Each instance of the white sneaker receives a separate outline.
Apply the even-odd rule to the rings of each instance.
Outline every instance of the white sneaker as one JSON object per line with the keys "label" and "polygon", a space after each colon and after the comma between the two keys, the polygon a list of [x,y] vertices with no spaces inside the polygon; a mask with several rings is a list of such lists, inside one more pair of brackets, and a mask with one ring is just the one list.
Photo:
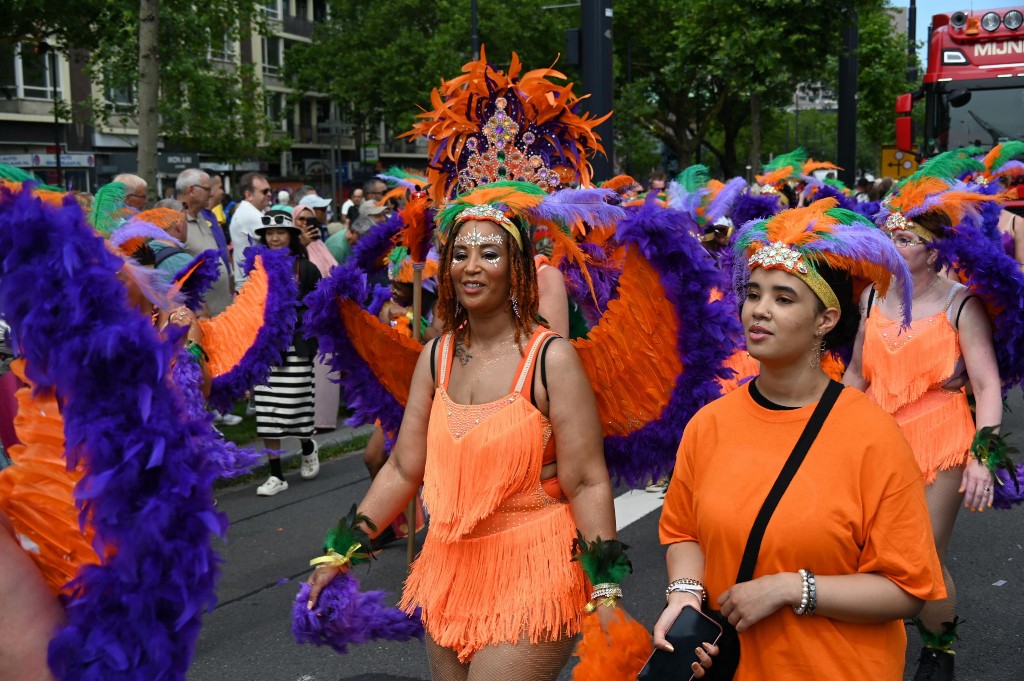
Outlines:
{"label": "white sneaker", "polygon": [[242,422],[243,418],[240,416],[230,413],[222,414],[218,413],[214,420],[215,423],[219,423],[230,426],[235,426]]}
{"label": "white sneaker", "polygon": [[653,482],[645,487],[645,492],[656,493],[665,493],[669,483],[668,477],[667,476]]}
{"label": "white sneaker", "polygon": [[300,474],[303,479],[309,480],[314,478],[319,474],[320,465],[318,453],[319,451],[318,445],[315,440],[310,440],[313,444],[313,452],[307,455],[303,454],[301,457],[301,465]]}
{"label": "white sneaker", "polygon": [[268,480],[257,488],[257,496],[273,496],[283,491],[287,490],[289,486],[287,481],[281,479],[271,475]]}

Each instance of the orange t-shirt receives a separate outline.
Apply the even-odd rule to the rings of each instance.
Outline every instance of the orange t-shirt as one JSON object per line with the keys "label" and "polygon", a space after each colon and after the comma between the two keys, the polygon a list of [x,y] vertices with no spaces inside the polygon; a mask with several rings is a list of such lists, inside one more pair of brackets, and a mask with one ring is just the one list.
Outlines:
{"label": "orange t-shirt", "polygon": [[[763,541],[753,577],[806,568],[821,576],[861,573],[880,573],[917,598],[932,600],[945,596],[919,469],[895,421],[858,390],[846,388],[841,395],[770,520]],[[706,558],[704,581],[710,605],[716,609],[718,596],[734,584],[745,544],[755,518],[816,405],[777,411],[756,404],[745,385],[701,409],[685,428],[660,522],[661,543],[698,541]],[[799,616],[785,606],[740,635],[742,654],[735,681],[774,679],[828,680],[902,679],[906,642],[903,622],[852,624],[817,615]]]}

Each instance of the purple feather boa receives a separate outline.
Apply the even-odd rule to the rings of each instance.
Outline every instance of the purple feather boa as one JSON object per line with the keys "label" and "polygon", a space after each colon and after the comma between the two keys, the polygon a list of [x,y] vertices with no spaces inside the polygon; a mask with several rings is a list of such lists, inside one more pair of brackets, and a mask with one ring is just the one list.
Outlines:
{"label": "purple feather boa", "polygon": [[61,679],[185,679],[193,654],[203,612],[214,604],[219,559],[211,546],[212,535],[225,536],[226,518],[213,508],[212,484],[217,474],[203,455],[213,437],[208,423],[187,418],[181,398],[168,380],[173,347],[160,339],[148,318],[128,305],[125,289],[116,276],[124,262],[107,251],[70,197],[60,209],[44,204],[25,190],[12,195],[6,188],[0,198],[0,305],[27,362],[28,377],[39,387],[54,387],[62,403],[68,467],[81,465],[85,473],[75,490],[76,503],[96,531],[95,545],[101,555],[112,549],[102,564],[86,566],[68,586],[67,624],[57,632],[49,647],[49,665]]}
{"label": "purple feather boa", "polygon": [[411,618],[400,610],[385,604],[386,593],[381,591],[359,592],[359,581],[350,572],[336,578],[324,588],[319,597],[317,605],[312,611],[307,609],[310,588],[308,584],[302,584],[293,604],[292,633],[299,644],[307,643],[319,646],[328,645],[338,653],[347,654],[349,645],[357,645],[380,639],[399,641],[418,639],[422,641],[424,632],[418,614]]}
{"label": "purple feather boa", "polygon": [[722,278],[720,272],[699,243],[689,235],[689,221],[683,213],[659,207],[650,197],[637,211],[631,212],[619,225],[616,238],[628,248],[636,248],[658,271],[668,299],[673,305],[679,324],[676,348],[664,350],[677,353],[685,370],[677,377],[669,401],[658,418],[629,435],[605,438],[605,455],[611,475],[617,480],[635,486],[657,478],[671,470],[684,427],[700,408],[721,395],[717,379],[728,373],[722,366],[735,348],[734,339],[742,336],[739,320],[727,298],[713,302],[708,301],[708,290]]}
{"label": "purple feather boa", "polygon": [[282,356],[292,342],[297,317],[298,285],[294,275],[293,256],[285,249],[275,251],[260,245],[253,245],[246,249],[246,256],[243,266],[244,271],[250,271],[258,254],[261,258],[268,277],[268,290],[264,310],[263,323],[252,346],[248,348],[242,360],[228,372],[213,379],[208,403],[219,411],[230,411],[235,401],[254,385],[262,384],[267,380],[271,367],[279,363]]}
{"label": "purple feather boa", "polygon": [[875,223],[875,217],[879,212],[881,205],[881,201],[867,201],[869,202],[854,203],[852,210]]}
{"label": "purple feather boa", "polygon": [[596,325],[608,306],[609,302],[617,297],[618,279],[621,273],[620,264],[610,261],[605,250],[596,244],[584,242],[578,244],[580,248],[590,259],[587,265],[593,287],[593,294],[579,266],[566,258],[559,263],[559,268],[564,277],[569,298],[578,305],[589,326]]}
{"label": "purple feather boa", "polygon": [[[172,370],[172,380],[183,397],[185,408],[190,419],[211,425],[213,416],[205,409],[205,400],[200,389],[202,374],[199,366],[185,349],[178,351]],[[261,456],[267,452],[248,447],[241,447],[225,439],[221,436],[216,436],[206,451],[207,460],[216,472],[217,478],[232,478],[247,473],[260,462]]]}
{"label": "purple feather boa", "polygon": [[[308,308],[304,316],[304,329],[307,335],[318,337],[320,351],[340,377],[348,407],[353,413],[346,423],[350,425],[359,425],[380,420],[385,431],[398,431],[404,411],[398,402],[378,381],[371,368],[359,355],[350,340],[339,312],[339,300],[351,300],[361,305],[369,296],[366,274],[357,266],[360,258],[352,257],[344,264],[336,268],[304,301]],[[383,223],[378,230],[388,223]]]}
{"label": "purple feather boa", "polygon": [[1024,503],[1024,461],[1015,468],[1015,476],[1019,490],[1007,471],[1000,469],[995,472],[996,481],[997,483],[994,490],[993,507],[1003,510],[1009,509],[1016,505]]}
{"label": "purple feather boa", "polygon": [[391,239],[405,226],[399,213],[394,213],[388,220],[375,226],[358,240],[345,264],[352,263],[357,269],[370,273],[381,267],[379,261],[395,246]]}
{"label": "purple feather boa", "polygon": [[939,266],[952,266],[960,276],[965,278],[972,292],[984,300],[990,312],[996,312],[993,320],[993,343],[1004,393],[1024,380],[1024,317],[1020,314],[1024,306],[1024,276],[1015,260],[1004,252],[1001,243],[986,238],[983,233],[965,221],[933,244],[939,255]]}
{"label": "purple feather boa", "polygon": [[[186,266],[174,275],[173,281],[177,282],[187,275],[189,276],[182,285],[181,290],[185,303],[189,309],[196,311],[201,310],[203,303],[202,297],[217,279],[220,275],[219,268],[219,252],[213,249],[202,252]],[[197,267],[192,273],[188,274],[193,267]]]}

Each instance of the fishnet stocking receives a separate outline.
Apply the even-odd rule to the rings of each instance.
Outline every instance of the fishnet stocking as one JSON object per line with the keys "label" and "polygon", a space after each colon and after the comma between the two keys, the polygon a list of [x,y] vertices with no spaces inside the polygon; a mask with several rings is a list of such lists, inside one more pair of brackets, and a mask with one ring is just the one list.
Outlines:
{"label": "fishnet stocking", "polygon": [[920,619],[927,630],[936,633],[943,633],[943,622],[951,622],[955,616],[956,598],[955,586],[946,566],[946,554],[958,512],[963,502],[963,495],[958,491],[963,475],[963,467],[952,469],[939,471],[934,482],[926,487],[926,499],[937,551],[942,567],[947,597],[940,601],[928,601],[920,614]]}
{"label": "fishnet stocking", "polygon": [[454,651],[439,645],[428,635],[426,641],[428,659],[431,670],[432,681],[507,681],[514,678],[518,681],[555,681],[568,661],[576,642],[576,637],[535,644],[525,642],[489,646],[477,652],[468,663],[460,663]]}

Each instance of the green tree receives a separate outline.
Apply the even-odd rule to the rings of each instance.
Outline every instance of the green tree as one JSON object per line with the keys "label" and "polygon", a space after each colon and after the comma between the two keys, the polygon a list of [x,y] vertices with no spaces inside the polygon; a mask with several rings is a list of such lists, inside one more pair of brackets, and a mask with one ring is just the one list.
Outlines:
{"label": "green tree", "polygon": [[[316,27],[311,44],[294,46],[286,55],[285,76],[295,89],[323,92],[341,107],[343,117],[361,133],[382,122],[389,131],[400,132],[409,128],[419,107],[428,107],[430,91],[444,79],[455,77],[472,57],[469,3],[461,0],[438,0],[427,3],[416,0],[394,0],[388,3],[368,3],[361,0],[330,0],[330,19]],[[513,3],[484,0],[479,1],[479,34],[489,61],[499,67],[507,66],[513,51],[517,52],[527,70],[551,66],[564,47],[564,30],[578,22],[578,13],[561,10],[543,11],[541,0],[527,0]]]}

